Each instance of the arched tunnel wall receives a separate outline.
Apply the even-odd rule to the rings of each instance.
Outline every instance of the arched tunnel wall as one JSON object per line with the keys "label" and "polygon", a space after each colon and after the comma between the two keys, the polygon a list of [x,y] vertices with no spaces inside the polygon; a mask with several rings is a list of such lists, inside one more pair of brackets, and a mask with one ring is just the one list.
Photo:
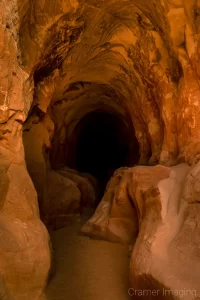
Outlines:
{"label": "arched tunnel wall", "polygon": [[82,83],[85,91],[87,87],[87,93],[83,93],[80,87],[80,83],[75,83],[68,93],[74,93],[74,101],[69,101],[66,99],[49,104],[46,111],[42,111],[41,106],[35,105],[31,111],[28,119],[24,125],[24,132],[23,137],[27,167],[37,190],[41,215],[44,216],[47,212],[49,188],[48,187],[48,174],[53,170],[59,170],[65,168],[69,171],[74,173],[78,176],[93,176],[98,186],[95,185],[95,189],[98,190],[98,202],[103,195],[107,183],[117,168],[132,166],[138,163],[140,156],[140,149],[138,141],[135,135],[134,125],[130,112],[127,108],[124,108],[123,98],[119,99],[114,93],[106,94],[105,86]]}
{"label": "arched tunnel wall", "polygon": [[[66,139],[72,137],[77,124],[81,120],[89,113],[106,105],[120,113],[121,117],[132,131],[132,138],[138,140],[140,156],[138,164],[146,166],[125,170],[118,170],[114,176],[116,187],[119,183],[127,189],[115,189],[117,195],[112,203],[112,192],[105,195],[108,204],[121,204],[125,198],[125,220],[120,216],[121,211],[109,208],[107,212],[111,214],[112,228],[122,228],[121,237],[126,236],[127,230],[132,237],[131,226],[133,199],[140,204],[142,229],[132,260],[131,277],[136,280],[139,273],[148,273],[157,279],[158,273],[163,285],[170,286],[173,290],[180,287],[179,283],[187,282],[189,287],[197,290],[199,295],[199,255],[198,251],[199,231],[199,175],[200,145],[199,140],[200,124],[199,120],[200,78],[199,58],[200,54],[200,1],[165,0],[151,1],[122,0],[103,1],[88,0],[82,1],[15,0],[0,2],[1,37],[0,46],[0,183],[0,217],[1,273],[10,292],[18,299],[35,299],[40,295],[47,281],[50,265],[49,236],[40,219],[56,228],[64,224],[67,217],[80,215],[80,204],[95,206],[96,179],[66,166],[72,154],[66,149]],[[147,260],[136,260],[143,253]],[[165,271],[161,270],[159,265],[165,265]],[[183,274],[178,273],[184,264]],[[76,138],[72,148],[77,148]],[[159,233],[154,240],[154,232]],[[156,250],[163,245],[162,251]],[[67,146],[70,150],[70,139]],[[163,166],[150,167],[158,164]],[[128,190],[129,194],[122,193]],[[76,160],[72,159],[74,166]],[[180,258],[174,263],[176,257]]]}

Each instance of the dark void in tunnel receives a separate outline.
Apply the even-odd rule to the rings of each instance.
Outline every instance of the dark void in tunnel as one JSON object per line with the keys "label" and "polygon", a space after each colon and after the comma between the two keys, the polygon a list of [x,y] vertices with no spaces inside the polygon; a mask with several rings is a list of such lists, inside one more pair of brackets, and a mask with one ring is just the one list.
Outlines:
{"label": "dark void in tunnel", "polygon": [[[102,112],[93,112],[81,119],[77,125],[76,132],[76,140],[77,138],[75,153],[75,159],[76,163],[75,168],[80,172],[89,173],[96,177],[100,183],[102,192],[104,189],[107,182],[115,170],[123,166],[129,166],[137,162],[139,158],[139,147],[136,138],[131,134],[129,126],[125,123],[123,119],[113,114]],[[134,142],[134,150],[131,146],[132,142]]]}

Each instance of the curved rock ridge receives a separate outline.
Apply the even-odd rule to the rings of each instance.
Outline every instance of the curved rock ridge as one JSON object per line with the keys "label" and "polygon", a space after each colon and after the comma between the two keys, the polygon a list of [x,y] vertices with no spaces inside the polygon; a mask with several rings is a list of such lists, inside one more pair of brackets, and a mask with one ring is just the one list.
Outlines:
{"label": "curved rock ridge", "polygon": [[[200,150],[199,135],[200,129],[199,114],[200,88],[199,84],[200,70],[199,66],[200,0],[106,0],[41,0],[2,0],[0,4],[0,202],[0,272],[2,297],[22,300],[39,298],[46,285],[51,263],[51,247],[48,233],[40,218],[48,225],[58,229],[80,215],[81,205],[94,206],[98,201],[98,180],[84,170],[77,168],[77,149],[82,120],[97,112],[110,117],[109,128],[113,125],[113,118],[117,119],[117,135],[112,134],[122,159],[119,166],[115,164],[107,166],[106,180],[114,174],[107,186],[106,192],[94,215],[84,227],[84,232],[92,236],[127,244],[135,243],[131,259],[131,284],[134,289],[165,287],[174,290],[195,290],[199,298],[198,277],[200,273],[199,262],[199,168]],[[192,299],[193,295],[184,295],[185,299]],[[102,147],[97,156],[100,161]],[[115,170],[123,166],[129,167],[124,169]]]}
{"label": "curved rock ridge", "polygon": [[116,171],[113,177],[108,184],[105,194],[94,215],[82,228],[82,232],[90,237],[133,245],[133,250],[131,256],[130,271],[131,291],[134,296],[145,296],[141,299],[152,299],[157,296],[161,299],[196,299],[200,296],[199,283],[200,260],[199,251],[200,232],[198,222],[199,215],[198,192],[194,187],[194,183],[198,180],[198,175],[200,164],[198,163],[193,169],[185,164],[181,164],[174,167],[155,166],[151,167],[139,166]]}
{"label": "curved rock ridge", "polygon": [[63,123],[70,124],[70,111],[74,110],[81,111],[84,104],[85,114],[94,111],[96,101],[98,108],[104,102],[106,106],[116,107],[123,114],[128,114],[140,146],[140,163],[149,164],[160,163],[166,165],[173,165],[183,160],[190,164],[198,162],[198,143],[197,138],[199,129],[197,112],[199,83],[198,66],[198,37],[199,7],[198,1],[188,4],[184,1],[151,1],[149,5],[147,1],[118,1],[86,1],[69,1],[65,3],[58,1],[52,6],[47,0],[40,4],[36,1],[33,6],[24,5],[22,11],[25,15],[20,26],[20,43],[22,51],[21,60],[25,69],[33,74],[36,87],[34,101],[44,113],[51,102],[53,115],[60,146],[62,145],[64,132],[60,128]]}

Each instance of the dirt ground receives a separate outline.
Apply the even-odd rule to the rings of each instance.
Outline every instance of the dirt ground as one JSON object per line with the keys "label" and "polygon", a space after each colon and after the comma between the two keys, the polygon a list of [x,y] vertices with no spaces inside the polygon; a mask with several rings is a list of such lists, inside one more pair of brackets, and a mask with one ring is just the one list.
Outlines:
{"label": "dirt ground", "polygon": [[85,213],[81,223],[68,226],[60,230],[53,231],[51,236],[55,255],[56,273],[51,280],[41,300],[112,300],[125,300],[130,299],[128,295],[129,282],[128,281],[128,274],[129,262],[128,249],[124,246],[103,241],[93,240],[81,235],[80,232],[81,224],[90,216]]}

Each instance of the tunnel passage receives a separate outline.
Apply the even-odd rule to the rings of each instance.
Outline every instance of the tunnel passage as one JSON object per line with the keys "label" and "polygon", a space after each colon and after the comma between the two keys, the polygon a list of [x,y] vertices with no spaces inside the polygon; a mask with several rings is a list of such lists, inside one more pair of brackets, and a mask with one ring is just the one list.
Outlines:
{"label": "tunnel passage", "polygon": [[73,135],[74,140],[72,148],[74,155],[74,163],[70,158],[71,167],[77,170],[81,173],[89,173],[95,177],[98,180],[102,197],[106,184],[115,170],[123,166],[130,166],[136,164],[139,159],[139,146],[136,138],[131,134],[130,129],[122,118],[114,114],[106,112],[97,111],[88,114],[81,119],[76,126]]}

